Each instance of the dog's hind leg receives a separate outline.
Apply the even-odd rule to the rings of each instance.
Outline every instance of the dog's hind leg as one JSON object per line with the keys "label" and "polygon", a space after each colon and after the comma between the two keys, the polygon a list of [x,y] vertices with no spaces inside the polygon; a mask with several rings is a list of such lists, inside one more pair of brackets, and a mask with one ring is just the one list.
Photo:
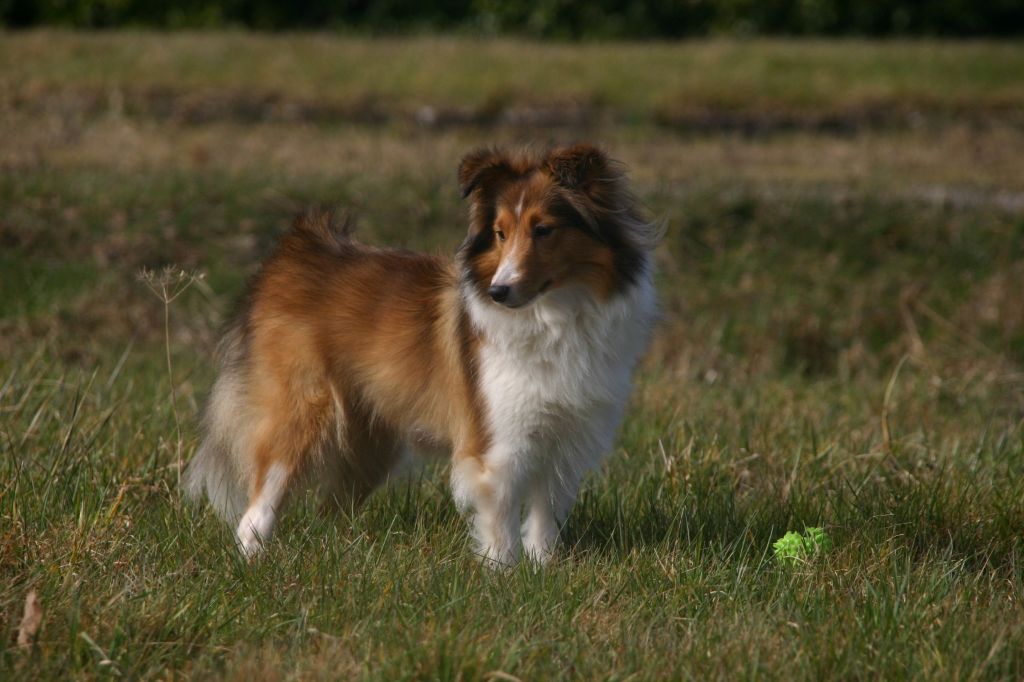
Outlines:
{"label": "dog's hind leg", "polygon": [[316,464],[313,460],[322,446],[326,421],[326,401],[292,402],[291,409],[279,409],[264,417],[264,421],[253,444],[253,460],[256,465],[249,493],[249,504],[238,525],[236,533],[239,546],[243,554],[248,558],[258,554],[273,532],[279,514],[296,482]]}
{"label": "dog's hind leg", "polygon": [[239,524],[236,533],[240,550],[247,558],[251,558],[261,551],[265,542],[270,539],[277,519],[277,515],[295,473],[282,464],[274,463],[267,470],[257,488],[258,492],[251,498],[250,503]]}
{"label": "dog's hind leg", "polygon": [[356,509],[376,488],[382,484],[403,456],[403,442],[393,430],[374,418],[373,414],[356,400],[348,398],[335,391],[334,395],[335,413],[335,433],[332,444],[325,449],[320,483],[324,497],[324,509],[344,512]]}

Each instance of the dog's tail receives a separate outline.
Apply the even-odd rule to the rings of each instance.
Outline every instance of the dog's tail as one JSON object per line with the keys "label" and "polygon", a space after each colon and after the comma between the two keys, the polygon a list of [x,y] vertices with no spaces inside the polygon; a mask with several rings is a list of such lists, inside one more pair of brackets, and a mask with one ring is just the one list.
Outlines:
{"label": "dog's tail", "polygon": [[244,512],[248,501],[249,472],[244,470],[237,455],[240,447],[244,447],[250,427],[249,411],[245,401],[244,378],[245,352],[242,327],[237,323],[225,335],[218,350],[220,355],[220,370],[204,412],[201,445],[185,471],[183,481],[184,491],[189,498],[199,502],[205,495],[218,515],[231,524],[236,523]]}
{"label": "dog's tail", "polygon": [[245,489],[229,452],[211,439],[207,438],[202,443],[197,453],[186,469],[183,483],[187,496],[194,501],[201,501],[204,495],[208,498],[212,507],[219,516],[230,524],[236,523],[244,511],[247,501]]}
{"label": "dog's tail", "polygon": [[291,235],[299,238],[320,248],[325,248],[330,252],[342,252],[351,242],[351,236],[355,222],[353,217],[348,211],[340,212],[324,208],[313,208],[299,215],[294,221],[292,225]]}

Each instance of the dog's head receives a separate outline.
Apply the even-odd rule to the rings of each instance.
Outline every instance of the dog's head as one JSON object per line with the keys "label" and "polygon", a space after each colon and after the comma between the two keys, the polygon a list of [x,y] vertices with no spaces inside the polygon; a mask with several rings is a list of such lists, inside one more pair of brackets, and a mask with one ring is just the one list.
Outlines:
{"label": "dog's head", "polygon": [[570,286],[585,286],[597,299],[606,299],[635,281],[647,264],[646,254],[656,239],[649,225],[640,218],[621,167],[593,145],[582,144],[553,150],[544,154],[485,149],[468,154],[460,163],[458,177],[463,196],[471,199],[470,229],[459,255],[467,276],[481,293],[496,303],[511,308],[524,307],[547,292]]}

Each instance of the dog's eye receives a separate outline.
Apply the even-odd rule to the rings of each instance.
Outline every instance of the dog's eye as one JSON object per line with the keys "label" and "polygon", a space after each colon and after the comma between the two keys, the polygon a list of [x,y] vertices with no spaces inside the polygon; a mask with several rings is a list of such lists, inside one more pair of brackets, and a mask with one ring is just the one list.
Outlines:
{"label": "dog's eye", "polygon": [[550,226],[546,225],[536,225],[533,229],[533,236],[536,238],[541,238],[545,237],[549,235],[553,232],[554,228]]}
{"label": "dog's eye", "polygon": [[496,230],[495,233],[499,241],[503,242],[506,240],[506,236],[504,232],[500,230]]}

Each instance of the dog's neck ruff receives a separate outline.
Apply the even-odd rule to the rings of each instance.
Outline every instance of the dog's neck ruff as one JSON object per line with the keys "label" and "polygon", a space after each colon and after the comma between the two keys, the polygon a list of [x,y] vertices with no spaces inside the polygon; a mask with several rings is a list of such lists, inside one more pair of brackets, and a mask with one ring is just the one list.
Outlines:
{"label": "dog's neck ruff", "polygon": [[645,263],[634,281],[607,300],[600,300],[587,288],[581,285],[563,287],[542,295],[536,301],[521,308],[512,309],[496,304],[485,297],[473,283],[467,281],[462,284],[462,297],[473,328],[481,335],[484,347],[493,352],[515,354],[521,362],[528,363],[532,360],[552,362],[568,354],[575,356],[569,364],[580,362],[579,353],[631,364],[646,347],[656,311],[656,301],[651,264]]}

